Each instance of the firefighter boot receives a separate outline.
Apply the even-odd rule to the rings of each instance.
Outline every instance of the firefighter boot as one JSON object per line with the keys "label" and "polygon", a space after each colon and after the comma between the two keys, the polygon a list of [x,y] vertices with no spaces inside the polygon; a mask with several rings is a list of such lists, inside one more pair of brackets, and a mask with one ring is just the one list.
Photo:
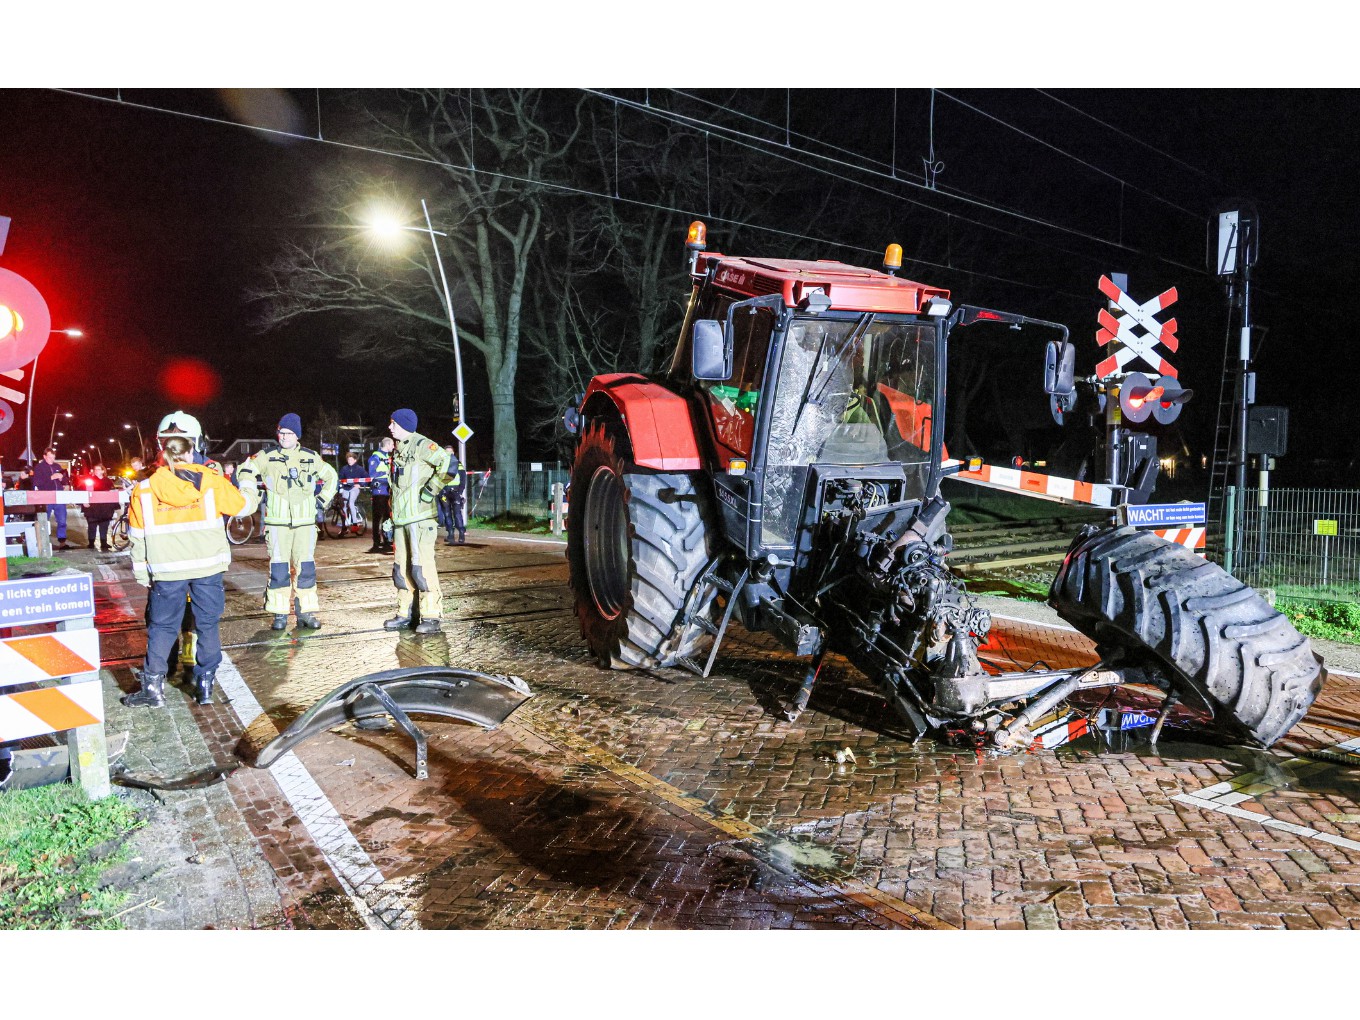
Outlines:
{"label": "firefighter boot", "polygon": [[321,627],[321,623],[313,612],[303,612],[299,599],[294,599],[295,609],[299,625],[304,628],[317,629]]}
{"label": "firefighter boot", "polygon": [[164,706],[164,686],[167,674],[162,673],[158,674],[142,673],[142,685],[139,691],[129,695],[122,699],[123,704],[129,707],[144,707],[159,708]]}
{"label": "firefighter boot", "polygon": [[397,615],[392,618],[385,620],[383,625],[386,630],[398,630],[403,629],[409,626],[411,622],[410,616]]}
{"label": "firefighter boot", "polygon": [[414,629],[416,634],[436,634],[441,632],[441,621],[437,618],[431,619],[422,619]]}
{"label": "firefighter boot", "polygon": [[196,701],[198,705],[210,705],[216,677],[215,671],[202,674],[195,677],[194,684]]}
{"label": "firefighter boot", "polygon": [[272,621],[271,626],[272,630],[280,631],[286,629],[288,619],[287,615],[275,614]]}

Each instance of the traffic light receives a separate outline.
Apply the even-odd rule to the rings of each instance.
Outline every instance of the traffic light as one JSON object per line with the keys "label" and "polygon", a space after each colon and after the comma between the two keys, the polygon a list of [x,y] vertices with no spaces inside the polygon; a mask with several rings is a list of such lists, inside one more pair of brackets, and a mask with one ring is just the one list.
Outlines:
{"label": "traffic light", "polygon": [[1135,372],[1128,375],[1120,384],[1120,408],[1125,421],[1135,424],[1142,424],[1152,417],[1158,424],[1169,425],[1177,419],[1183,405],[1194,395],[1192,390],[1182,388],[1177,379],[1171,376],[1161,376],[1155,383],[1142,373]]}
{"label": "traffic light", "polygon": [[0,269],[0,373],[17,369],[32,362],[47,344],[51,330],[50,315],[45,301],[35,287],[21,276],[6,269]]}

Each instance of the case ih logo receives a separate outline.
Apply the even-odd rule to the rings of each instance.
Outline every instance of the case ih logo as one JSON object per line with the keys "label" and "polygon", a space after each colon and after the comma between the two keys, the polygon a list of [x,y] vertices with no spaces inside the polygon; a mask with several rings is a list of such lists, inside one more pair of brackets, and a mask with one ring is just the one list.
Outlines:
{"label": "case ih logo", "polygon": [[752,275],[747,272],[729,268],[724,268],[718,274],[716,279],[718,283],[725,284],[737,287],[745,287],[750,281]]}

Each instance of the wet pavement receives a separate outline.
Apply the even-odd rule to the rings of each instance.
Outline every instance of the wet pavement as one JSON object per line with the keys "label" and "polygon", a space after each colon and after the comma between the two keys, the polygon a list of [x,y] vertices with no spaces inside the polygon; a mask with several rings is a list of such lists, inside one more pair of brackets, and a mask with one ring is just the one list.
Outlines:
{"label": "wet pavement", "polygon": [[[877,690],[843,661],[829,657],[807,713],[790,725],[773,712],[796,691],[802,668],[766,637],[733,630],[709,679],[674,671],[624,673],[599,670],[584,650],[573,615],[562,546],[547,540],[473,531],[471,544],[438,551],[446,601],[444,634],[424,637],[381,630],[394,605],[388,558],[367,554],[368,538],[320,542],[321,631],[273,633],[260,609],[268,562],[259,542],[236,549],[222,634],[230,661],[214,706],[181,710],[197,724],[206,765],[252,754],[341,681],[379,670],[439,663],[525,677],[536,695],[497,731],[430,719],[430,779],[413,779],[413,745],[402,733],[340,729],[309,740],[270,772],[241,768],[223,786],[272,872],[279,912],[262,923],[314,927],[627,928],[1360,928],[1360,777],[1341,750],[1307,757],[1360,735],[1360,678],[1335,676],[1310,717],[1271,753],[1198,744],[1169,729],[1156,751],[1143,742],[1112,752],[1088,737],[1057,751],[998,757],[901,738]],[[72,562],[95,572],[106,667],[120,688],[134,689],[131,666],[143,652],[142,595],[123,558],[81,553]],[[996,601],[995,639],[983,655],[1001,669],[1043,661],[1056,668],[1095,661],[1089,641],[1046,623],[1043,608]]]}

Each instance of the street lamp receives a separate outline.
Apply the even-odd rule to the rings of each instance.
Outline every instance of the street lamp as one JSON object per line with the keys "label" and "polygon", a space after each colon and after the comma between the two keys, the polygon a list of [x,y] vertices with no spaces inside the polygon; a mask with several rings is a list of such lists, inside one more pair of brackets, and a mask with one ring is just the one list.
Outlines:
{"label": "street lamp", "polygon": [[125,430],[130,430],[135,428],[137,433],[139,442],[138,453],[138,457],[145,457],[145,447],[139,423],[125,423],[121,426]]}
{"label": "street lamp", "polygon": [[58,408],[54,413],[53,419],[49,433],[49,447],[52,443],[56,433],[55,426],[59,416],[68,419],[75,417],[71,412],[63,412]]}
{"label": "street lamp", "polygon": [[120,451],[120,464],[126,462],[127,459],[125,449],[121,441],[113,437],[109,437],[108,442],[117,444]]}
{"label": "street lamp", "polygon": [[[31,424],[34,388],[38,358],[35,357],[30,370],[30,384],[28,396],[28,404],[26,412],[26,440],[29,464],[36,461],[37,457],[33,449]],[[78,339],[84,336],[82,330],[71,328],[59,330],[50,330],[51,335],[62,334],[74,339]],[[51,446],[51,435],[47,445]]]}
{"label": "street lamp", "polygon": [[[451,331],[455,361],[456,383],[456,400],[455,431],[463,424],[464,402],[464,388],[460,346],[455,314],[436,237],[447,237],[447,234],[433,229],[426,201],[422,197],[421,204],[427,227],[423,228],[401,224],[390,211],[378,211],[370,218],[370,227],[380,237],[390,240],[395,238],[405,231],[429,234],[438,269]],[[465,441],[461,436],[456,436],[458,444],[458,457],[460,465],[466,468]]]}

